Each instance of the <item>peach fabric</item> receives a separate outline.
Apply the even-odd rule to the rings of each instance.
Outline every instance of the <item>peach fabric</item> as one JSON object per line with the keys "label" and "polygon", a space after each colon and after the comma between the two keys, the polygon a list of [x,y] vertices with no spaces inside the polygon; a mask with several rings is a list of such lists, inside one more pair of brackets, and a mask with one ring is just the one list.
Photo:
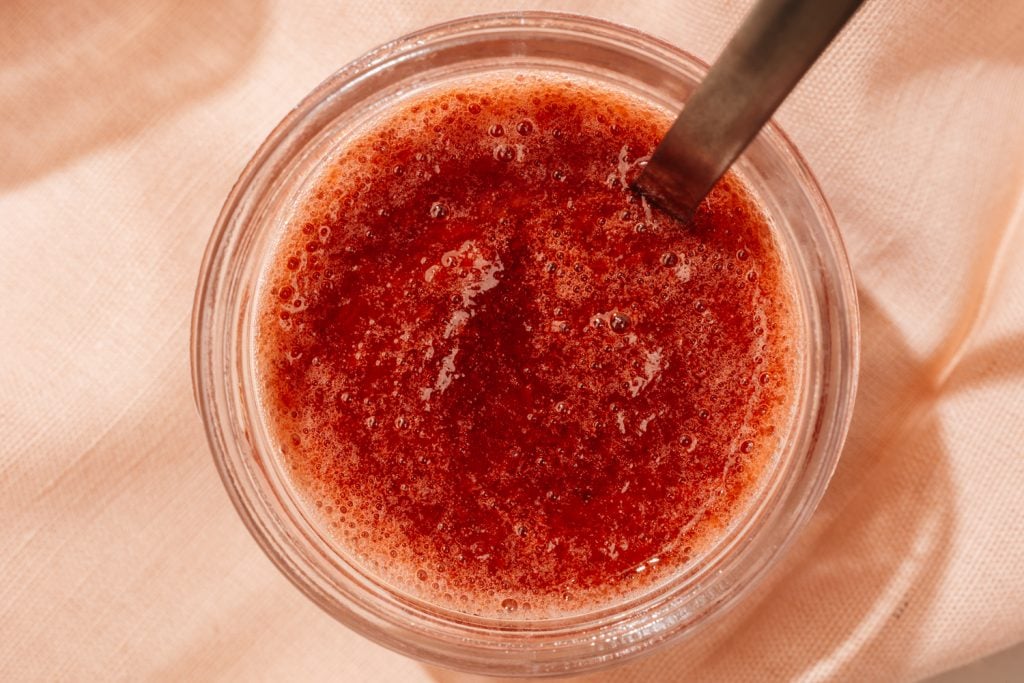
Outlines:
{"label": "peach fabric", "polygon": [[[221,203],[246,161],[275,123],[325,76],[368,49],[404,32],[461,15],[510,8],[492,0],[288,3],[274,0],[34,2],[0,2],[0,515],[0,670],[5,680],[187,679],[448,682],[476,680],[403,658],[356,636],[318,610],[277,572],[245,531],[216,475],[193,404],[188,363],[189,316],[200,259]],[[857,274],[863,318],[863,373],[852,432],[837,474],[813,521],[763,587],[706,635],[592,679],[604,681],[914,680],[1024,640],[1024,71],[1024,4],[1013,0],[869,0],[859,16],[785,105],[779,119],[806,155],[837,215]],[[745,0],[567,0],[542,4],[630,24],[712,60],[751,3]]]}

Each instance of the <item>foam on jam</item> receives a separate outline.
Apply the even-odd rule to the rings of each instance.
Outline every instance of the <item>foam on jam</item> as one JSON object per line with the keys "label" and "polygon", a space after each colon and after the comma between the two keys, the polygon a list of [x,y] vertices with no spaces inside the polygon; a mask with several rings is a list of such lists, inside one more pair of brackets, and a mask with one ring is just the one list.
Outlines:
{"label": "foam on jam", "polygon": [[755,490],[789,424],[797,353],[791,290],[769,224],[738,178],[727,175],[686,226],[651,208],[627,186],[671,122],[667,113],[587,81],[519,75],[435,91],[376,120],[325,164],[301,196],[265,273],[259,295],[256,341],[262,407],[294,487],[341,551],[400,589],[442,606],[476,614],[532,618],[586,610],[655,584],[686,566],[735,519]]}

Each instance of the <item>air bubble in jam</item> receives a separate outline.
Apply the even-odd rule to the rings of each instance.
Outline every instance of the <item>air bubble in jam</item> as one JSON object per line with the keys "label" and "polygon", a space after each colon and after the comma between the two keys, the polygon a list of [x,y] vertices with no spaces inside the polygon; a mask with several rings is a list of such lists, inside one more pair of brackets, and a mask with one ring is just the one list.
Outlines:
{"label": "air bubble in jam", "polygon": [[284,231],[258,294],[256,345],[261,407],[269,430],[280,445],[280,462],[322,527],[363,568],[423,600],[466,613],[512,620],[557,616],[595,609],[660,584],[700,556],[744,510],[787,430],[799,339],[792,321],[792,294],[769,224],[740,179],[729,173],[685,227],[644,202],[628,188],[670,123],[671,114],[581,78],[568,83],[525,74],[521,79],[474,81],[419,96],[353,136],[309,183]]}
{"label": "air bubble in jam", "polygon": [[613,331],[620,333],[624,332],[630,327],[630,320],[627,315],[620,313],[614,313],[611,317],[610,326]]}
{"label": "air bubble in jam", "polygon": [[514,146],[505,144],[500,144],[493,147],[493,155],[496,160],[507,162],[514,161],[517,157],[517,151]]}

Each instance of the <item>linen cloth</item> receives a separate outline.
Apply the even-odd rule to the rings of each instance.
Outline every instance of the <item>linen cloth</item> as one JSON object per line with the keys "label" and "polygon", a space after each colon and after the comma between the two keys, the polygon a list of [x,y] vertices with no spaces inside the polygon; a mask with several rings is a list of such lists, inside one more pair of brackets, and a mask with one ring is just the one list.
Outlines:
{"label": "linen cloth", "polygon": [[[323,78],[364,51],[410,30],[466,14],[522,8],[572,10],[632,25],[712,61],[751,4],[744,0],[582,0],[514,5],[488,0],[287,3],[279,0],[28,2],[0,2],[0,382],[0,678],[7,680],[300,680],[464,682],[477,679],[411,661],[358,637],[321,612],[279,574],[248,534],[218,480],[193,403],[188,363],[189,317],[202,252],[223,200],[250,155],[273,126]],[[915,680],[1024,640],[1024,4],[1015,0],[871,0],[781,109],[778,119],[810,162],[838,218],[857,277],[863,322],[863,365],[855,419],[838,471],[812,522],[761,588],[704,635],[588,680],[611,681]]]}

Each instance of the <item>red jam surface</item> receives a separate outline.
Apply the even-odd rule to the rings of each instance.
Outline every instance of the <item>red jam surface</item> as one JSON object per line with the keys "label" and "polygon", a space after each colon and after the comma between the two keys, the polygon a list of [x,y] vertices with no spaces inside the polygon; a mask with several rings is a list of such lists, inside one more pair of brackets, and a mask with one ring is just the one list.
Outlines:
{"label": "red jam surface", "polygon": [[338,152],[304,191],[263,276],[256,333],[261,399],[266,421],[296,490],[340,550],[382,579],[433,603],[470,613],[534,618],[588,609],[654,585],[686,566],[737,517],[770,462],[791,418],[796,345],[791,291],[769,225],[737,177],[725,178],[686,226],[647,206],[627,185],[669,125],[666,113],[586,81],[512,76],[430,93],[380,118]]}

